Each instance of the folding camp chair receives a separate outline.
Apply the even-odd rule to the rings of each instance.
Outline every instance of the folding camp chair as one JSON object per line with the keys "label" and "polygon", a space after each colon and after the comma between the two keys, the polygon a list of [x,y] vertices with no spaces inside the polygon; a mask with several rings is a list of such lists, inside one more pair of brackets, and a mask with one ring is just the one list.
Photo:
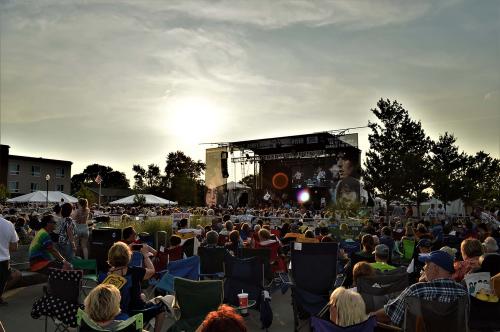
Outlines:
{"label": "folding camp chair", "polygon": [[170,262],[183,259],[183,247],[181,246],[177,246],[169,249],[165,249],[157,251],[157,254],[153,262],[155,269],[156,272],[160,272],[165,270],[169,262]]}
{"label": "folding camp chair", "polygon": [[82,259],[74,258],[71,263],[74,269],[83,271],[82,290],[83,296],[86,296],[88,292],[85,290],[90,290],[94,287],[88,285],[91,283],[96,284],[97,282],[98,271],[97,270],[97,263],[95,259]]}
{"label": "folding camp chair", "polygon": [[270,261],[271,253],[271,249],[263,247],[264,248],[241,248],[241,258],[247,258],[256,257],[263,266],[264,271],[264,275],[266,283],[272,282],[273,278],[273,274]]}
{"label": "folding camp chair", "polygon": [[402,260],[409,263],[412,259],[414,255],[415,245],[415,240],[408,239],[404,238],[406,239],[402,239]]}
{"label": "folding camp chair", "polygon": [[271,267],[272,273],[281,272],[286,272],[286,265],[284,259],[280,254],[280,244],[277,242],[272,243],[268,245],[263,245],[259,242],[257,242],[255,246],[255,248],[266,248],[270,249],[270,256],[269,256]]}
{"label": "folding camp chair", "polygon": [[312,331],[315,332],[367,332],[374,331],[377,324],[376,319],[373,315],[363,322],[350,326],[346,327],[342,327],[331,322],[331,321],[319,318],[320,317],[311,317],[311,323]]}
{"label": "folding camp chair", "polygon": [[107,329],[100,326],[89,317],[82,309],[78,309],[77,316],[78,332],[143,332],[143,313],[137,314],[120,323],[112,329]]}
{"label": "folding camp chair", "polygon": [[195,238],[193,237],[188,239],[182,244],[183,252],[186,256],[186,257],[190,257],[194,255],[194,248]]}
{"label": "folding camp chair", "polygon": [[487,331],[500,331],[500,302],[492,303],[494,302],[487,302],[479,300],[472,296],[470,296],[470,311],[469,326],[472,330]]}
{"label": "folding camp chair", "polygon": [[208,247],[199,247],[198,250],[198,255],[200,258],[200,277],[202,278],[206,277],[211,278],[218,278],[224,276],[224,268],[223,266],[224,262],[224,258],[227,252],[225,248],[215,247],[216,248]]}
{"label": "folding camp chair", "polygon": [[367,313],[375,311],[381,308],[390,300],[397,297],[409,284],[408,275],[405,268],[402,267],[391,271],[381,272],[377,271],[375,276],[366,277],[362,277],[357,280],[357,291],[362,296],[366,306]]}
{"label": "folding camp chair", "polygon": [[405,311],[403,325],[403,331],[408,332],[419,332],[417,331],[434,332],[452,331],[455,332],[469,332],[468,322],[469,316],[469,299],[467,294],[450,303],[446,303],[435,301],[430,301],[415,297],[407,297],[405,300]]}
{"label": "folding camp chair", "polygon": [[194,280],[199,280],[200,262],[199,256],[193,256],[185,259],[180,260],[171,262],[167,265],[167,270],[155,287],[155,292],[163,295],[174,292],[174,278],[179,277]]}
{"label": "folding camp chair", "polygon": [[249,302],[255,301],[257,306],[253,307],[259,309],[263,290],[264,278],[263,266],[257,257],[242,259],[227,255],[224,262],[224,272],[225,276],[224,289],[224,302],[234,306],[239,306],[238,294],[243,290],[244,292],[249,294]]}
{"label": "folding camp chair", "polygon": [[47,325],[49,316],[53,320],[56,327],[55,332],[68,331],[70,327],[75,328],[77,325],[76,317],[77,311],[80,307],[79,299],[83,272],[80,270],[71,270],[49,269],[48,285],[44,289],[44,293],[41,299],[36,300],[32,307],[31,316],[36,319],[45,316],[45,331],[47,331]]}
{"label": "folding camp chair", "polygon": [[179,331],[193,332],[197,329],[208,313],[217,309],[223,301],[223,284],[222,280],[214,280],[194,281],[181,278],[175,278],[174,282],[176,306],[180,308],[180,317],[169,329],[170,332]]}
{"label": "folding camp chair", "polygon": [[139,251],[132,251],[131,259],[130,260],[129,265],[132,266],[139,267],[143,267],[144,264],[143,259],[144,259],[143,254]]}
{"label": "folding camp chair", "polygon": [[299,317],[304,319],[317,315],[328,302],[329,296],[335,285],[336,277],[338,243],[294,243],[291,252],[292,298],[292,303],[294,318],[294,325],[295,331],[299,331]]}

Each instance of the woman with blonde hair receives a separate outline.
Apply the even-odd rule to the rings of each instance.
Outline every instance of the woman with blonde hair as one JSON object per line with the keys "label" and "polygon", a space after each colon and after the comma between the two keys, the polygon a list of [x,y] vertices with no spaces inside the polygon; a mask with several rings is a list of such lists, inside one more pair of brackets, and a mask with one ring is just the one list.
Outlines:
{"label": "woman with blonde hair", "polygon": [[143,256],[143,263],[144,267],[130,266],[129,265],[132,254],[130,247],[125,242],[117,242],[108,250],[108,263],[111,267],[107,275],[101,277],[110,277],[121,280],[122,284],[120,288],[121,299],[120,304],[121,311],[120,318],[125,319],[139,313],[143,313],[145,324],[155,317],[155,332],[160,332],[165,318],[164,313],[165,309],[162,305],[146,302],[141,286],[142,282],[149,279],[155,274],[155,270],[150,258],[147,246],[143,246],[140,251]]}
{"label": "woman with blonde hair", "polygon": [[84,301],[85,311],[90,318],[101,327],[112,330],[120,321],[114,319],[120,312],[120,304],[121,298],[120,291],[114,285],[108,284],[100,284],[90,291]]}
{"label": "woman with blonde hair", "polygon": [[329,303],[330,307],[330,320],[335,324],[342,327],[350,326],[364,322],[369,318],[366,312],[366,307],[363,298],[356,292],[348,290],[343,287],[339,287],[331,294]]}

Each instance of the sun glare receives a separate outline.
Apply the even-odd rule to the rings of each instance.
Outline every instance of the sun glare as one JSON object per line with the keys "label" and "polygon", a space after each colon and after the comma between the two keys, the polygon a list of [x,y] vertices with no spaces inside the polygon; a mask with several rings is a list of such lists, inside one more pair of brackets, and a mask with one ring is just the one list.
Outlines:
{"label": "sun glare", "polygon": [[184,140],[200,143],[202,139],[207,139],[214,136],[214,130],[219,130],[224,121],[224,115],[222,109],[218,107],[209,98],[196,96],[177,97],[169,103],[166,108],[167,124],[171,134],[181,137]]}

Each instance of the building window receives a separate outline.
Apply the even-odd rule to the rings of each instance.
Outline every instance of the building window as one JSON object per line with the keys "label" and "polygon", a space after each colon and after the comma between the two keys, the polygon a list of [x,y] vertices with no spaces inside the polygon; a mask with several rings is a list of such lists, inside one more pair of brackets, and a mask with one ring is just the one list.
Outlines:
{"label": "building window", "polygon": [[37,183],[31,183],[31,192],[34,192],[39,190],[39,184]]}
{"label": "building window", "polygon": [[56,191],[58,191],[63,192],[64,190],[64,186],[65,185],[60,184],[56,185]]}
{"label": "building window", "polygon": [[39,177],[41,172],[40,166],[32,166],[32,172],[31,170],[32,176]]}
{"label": "building window", "polygon": [[20,165],[15,163],[10,163],[9,166],[9,171],[10,175],[19,175],[20,173]]}
{"label": "building window", "polygon": [[64,168],[60,167],[61,168],[56,168],[56,177],[59,178],[64,178],[65,176]]}
{"label": "building window", "polygon": [[9,181],[8,184],[8,188],[10,193],[18,193],[19,191],[19,182],[15,181]]}

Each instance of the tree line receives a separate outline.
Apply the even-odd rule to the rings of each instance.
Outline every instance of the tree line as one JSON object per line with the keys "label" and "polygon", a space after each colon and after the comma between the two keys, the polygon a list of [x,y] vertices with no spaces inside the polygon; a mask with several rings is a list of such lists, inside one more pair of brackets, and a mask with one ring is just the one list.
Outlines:
{"label": "tree line", "polygon": [[498,204],[500,196],[500,160],[492,157],[483,151],[470,155],[460,150],[456,143],[456,137],[452,134],[445,132],[435,141],[426,135],[420,121],[416,121],[411,118],[408,112],[399,102],[381,99],[371,111],[376,117],[377,121],[367,124],[371,130],[369,137],[370,148],[366,155],[363,172],[363,178],[366,189],[389,202],[398,201],[415,202],[418,206],[432,195],[444,204],[461,198],[466,206],[479,205],[485,207]]}
{"label": "tree line", "polygon": [[[169,153],[166,158],[166,165],[163,170],[163,173],[158,165],[150,164],[146,167],[136,164],[133,165],[134,177],[135,183],[132,189],[137,194],[153,194],[179,203],[183,205],[204,205],[204,181],[201,177],[205,169],[205,165],[201,160],[196,161],[186,155],[181,151]],[[101,188],[126,189],[131,189],[129,180],[126,177],[125,173],[113,170],[111,167],[97,164],[93,164],[86,167],[83,172],[72,176],[71,181],[72,193],[80,197],[90,197],[89,188],[97,188],[98,186],[95,180],[98,174],[102,179]]]}
{"label": "tree line", "polygon": [[[413,120],[406,109],[396,101],[381,99],[371,111],[378,120],[367,123],[372,132],[368,136],[370,147],[366,154],[362,176],[365,187],[369,192],[390,202],[399,201],[416,203],[417,207],[432,195],[445,204],[461,198],[466,206],[479,205],[488,207],[488,204],[498,205],[500,201],[500,160],[492,157],[483,150],[471,155],[460,150],[456,143],[456,136],[447,132],[442,133],[437,140],[433,140],[425,133],[420,121]],[[204,205],[205,184],[202,178],[206,165],[200,160],[196,161],[181,151],[167,154],[164,169],[154,163],[144,167],[138,164],[133,165],[135,183],[133,189],[137,194],[148,193],[176,201],[183,205]],[[107,166],[93,164],[86,167],[83,172],[72,177],[72,192],[86,198],[87,187],[96,187],[95,179],[98,173],[103,179],[102,188],[130,188],[130,183],[123,172],[116,171]],[[239,181],[254,188],[254,176],[250,175]]]}

